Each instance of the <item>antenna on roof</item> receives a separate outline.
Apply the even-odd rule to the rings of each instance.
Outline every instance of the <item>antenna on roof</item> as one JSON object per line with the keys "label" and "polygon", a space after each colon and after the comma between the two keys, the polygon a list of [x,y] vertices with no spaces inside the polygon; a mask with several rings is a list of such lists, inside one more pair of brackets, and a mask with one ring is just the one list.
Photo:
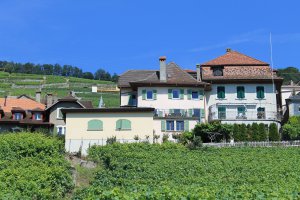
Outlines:
{"label": "antenna on roof", "polygon": [[270,31],[270,52],[271,56],[270,54],[271,62],[271,67],[272,79],[273,93],[275,93],[275,88],[274,81],[273,72],[274,74],[273,69],[273,56],[272,41],[272,36]]}

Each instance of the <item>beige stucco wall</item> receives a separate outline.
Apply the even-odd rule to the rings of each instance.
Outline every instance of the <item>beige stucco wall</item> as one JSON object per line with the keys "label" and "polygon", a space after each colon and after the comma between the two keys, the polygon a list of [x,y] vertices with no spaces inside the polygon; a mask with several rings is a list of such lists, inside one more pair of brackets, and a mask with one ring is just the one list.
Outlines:
{"label": "beige stucco wall", "polygon": [[51,108],[50,109],[49,122],[54,124],[54,128],[58,125],[65,125],[65,123],[63,119],[61,119],[57,118],[57,108],[81,108],[81,107],[78,103],[72,102],[59,102]]}
{"label": "beige stucco wall", "polygon": [[[88,147],[94,144],[105,145],[108,138],[115,136],[119,142],[135,142],[134,137],[137,134],[141,140],[145,140],[148,135],[151,143],[153,140],[153,112],[116,112],[114,113],[66,113],[66,131],[65,138],[66,142],[65,146],[67,152],[77,152],[82,145],[82,153],[86,154]],[[97,119],[103,121],[103,131],[88,131],[87,128],[88,121],[93,119]],[[119,119],[127,119],[131,121],[131,130],[122,131],[116,130],[116,121]]]}

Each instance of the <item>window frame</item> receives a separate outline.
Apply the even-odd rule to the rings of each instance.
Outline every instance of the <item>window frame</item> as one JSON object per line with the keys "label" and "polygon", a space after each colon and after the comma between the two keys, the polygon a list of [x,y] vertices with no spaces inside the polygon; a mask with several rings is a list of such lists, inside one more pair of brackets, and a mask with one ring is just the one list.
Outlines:
{"label": "window frame", "polygon": [[[56,109],[56,119],[63,119],[63,114],[61,112],[61,109],[63,109],[63,107],[60,107]],[[61,113],[62,115],[60,118],[59,114]]]}
{"label": "window frame", "polygon": [[[17,120],[22,120],[23,118],[23,113],[19,112],[16,112],[12,115],[14,115],[14,119]],[[15,117],[17,116],[20,116],[20,118]]]}
{"label": "window frame", "polygon": [[[154,100],[154,94],[153,90],[146,90],[146,100]],[[148,92],[151,92],[151,98],[148,98]]]}
{"label": "window frame", "polygon": [[[166,131],[175,131],[175,121],[173,120],[166,120]],[[171,127],[169,127],[169,123],[171,123]],[[172,129],[169,129],[170,128]]]}
{"label": "window frame", "polygon": [[[199,100],[200,98],[200,96],[199,91],[196,91],[192,90],[191,93],[191,99],[194,100]],[[193,93],[196,93],[197,95],[197,97],[195,98],[193,97]]]}
{"label": "window frame", "polygon": [[[218,66],[220,67],[215,67],[212,69],[213,73],[213,76],[224,76],[224,67]],[[216,72],[218,72],[219,70],[220,74],[216,74]]]}
{"label": "window frame", "polygon": [[[227,110],[225,106],[218,106],[218,119],[226,119],[226,110]],[[224,111],[220,111],[221,108],[225,110]],[[225,115],[224,116],[224,117],[221,116]]]}
{"label": "window frame", "polygon": [[[239,99],[245,99],[245,87],[243,86],[238,86],[236,87],[237,97]],[[238,89],[241,89],[242,87],[242,97],[239,96],[240,92],[239,94],[240,90]]]}
{"label": "window frame", "polygon": [[[185,120],[176,120],[176,131],[184,131],[185,130],[184,121]],[[183,124],[181,125],[182,127],[181,128],[183,129],[178,129],[178,124]]]}
{"label": "window frame", "polygon": [[[172,99],[176,99],[180,99],[180,90],[178,89],[172,89]],[[174,97],[174,92],[177,92],[178,96],[177,98]]]}
{"label": "window frame", "polygon": [[[56,130],[57,134],[58,135],[64,135],[66,134],[66,126],[62,125],[57,125],[56,128],[57,132]],[[62,128],[62,133],[60,134],[59,133],[59,128]]]}
{"label": "window frame", "polygon": [[[217,86],[217,99],[225,99],[226,97],[226,91],[225,86]],[[219,91],[219,89],[220,89],[223,88],[224,96],[225,97],[219,97],[219,93],[223,91]]]}
{"label": "window frame", "polygon": [[[43,117],[41,116],[43,116],[42,113],[36,112],[38,113],[34,113],[34,120],[41,121]],[[37,118],[37,116],[40,116],[40,118]]]}

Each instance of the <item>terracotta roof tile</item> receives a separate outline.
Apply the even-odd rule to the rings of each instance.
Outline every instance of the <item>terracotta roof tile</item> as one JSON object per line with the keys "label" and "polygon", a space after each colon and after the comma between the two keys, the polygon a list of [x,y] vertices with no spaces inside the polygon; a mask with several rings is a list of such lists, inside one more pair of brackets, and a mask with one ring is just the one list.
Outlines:
{"label": "terracotta roof tile", "polygon": [[224,65],[228,66],[233,65],[269,65],[269,64],[251,57],[243,54],[236,51],[231,50],[227,52],[225,54],[207,62],[203,63],[202,66],[207,66],[220,65]]}
{"label": "terracotta roof tile", "polygon": [[26,99],[22,98],[18,99],[12,98],[7,98],[6,100],[6,104],[4,107],[5,99],[6,98],[0,98],[0,104],[1,108],[5,113],[10,112],[14,108],[12,107],[17,107],[22,109],[23,110],[32,110],[38,108],[44,110],[45,110],[45,105],[43,104],[30,99]]}

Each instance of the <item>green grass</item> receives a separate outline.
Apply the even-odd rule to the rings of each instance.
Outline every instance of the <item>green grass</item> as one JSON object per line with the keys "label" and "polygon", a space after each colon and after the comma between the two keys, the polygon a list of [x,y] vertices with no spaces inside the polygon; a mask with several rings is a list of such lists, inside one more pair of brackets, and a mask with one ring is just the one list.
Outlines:
{"label": "green grass", "polygon": [[61,83],[66,83],[66,78],[62,76],[57,76],[47,75],[46,78],[46,84]]}
{"label": "green grass", "polygon": [[82,97],[82,100],[88,100],[92,101],[92,103],[94,107],[98,107],[101,95],[102,97],[106,107],[119,107],[120,103],[120,101],[119,92],[110,92],[108,93],[87,93],[89,94],[79,93],[77,95],[78,97]]}
{"label": "green grass", "polygon": [[175,144],[152,145],[150,144],[115,144],[102,147],[93,147],[89,152],[90,159],[97,161],[103,168],[96,173],[94,179],[91,183],[91,186],[76,193],[76,199],[179,199],[293,199],[300,199],[300,148],[282,148],[278,147],[268,148],[205,148],[198,150],[189,150],[183,146]]}
{"label": "green grass", "polygon": [[41,85],[41,82],[35,81],[15,81],[14,84],[17,85],[21,86],[22,85],[26,86],[27,85]]}

